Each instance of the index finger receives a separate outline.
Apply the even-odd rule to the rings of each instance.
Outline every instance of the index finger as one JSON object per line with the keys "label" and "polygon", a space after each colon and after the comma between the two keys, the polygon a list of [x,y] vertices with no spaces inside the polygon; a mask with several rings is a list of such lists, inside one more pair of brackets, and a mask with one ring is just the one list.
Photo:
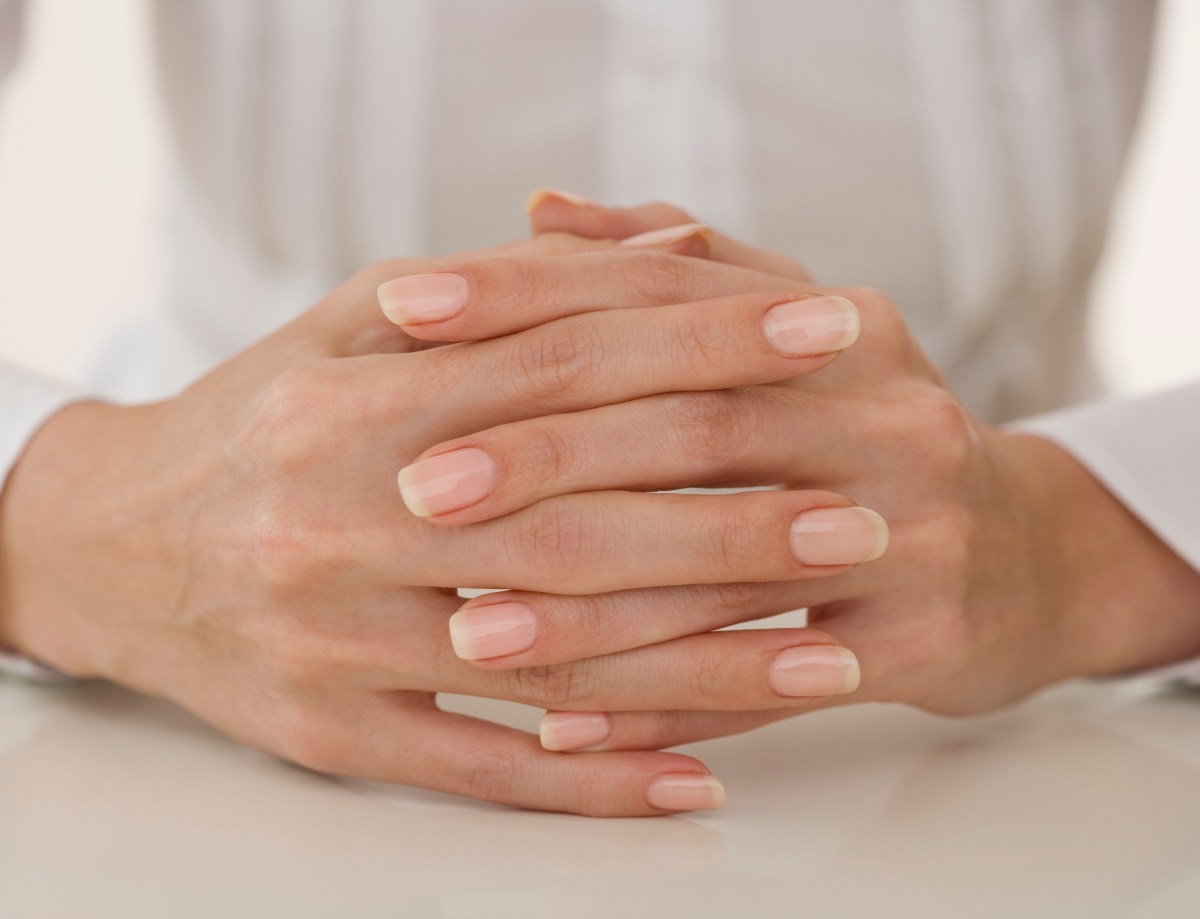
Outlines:
{"label": "index finger", "polygon": [[614,249],[559,257],[505,257],[455,263],[433,272],[391,280],[379,286],[379,303],[385,314],[412,337],[429,341],[467,341],[491,338],[533,328],[554,320],[589,312],[680,304],[757,291],[788,289],[806,291],[812,288],[787,278],[656,249],[635,250]]}

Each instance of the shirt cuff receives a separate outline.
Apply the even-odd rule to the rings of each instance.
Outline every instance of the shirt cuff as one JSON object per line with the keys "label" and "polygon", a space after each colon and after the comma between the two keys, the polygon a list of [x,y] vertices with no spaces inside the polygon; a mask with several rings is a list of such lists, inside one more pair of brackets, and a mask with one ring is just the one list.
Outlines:
{"label": "shirt cuff", "polygon": [[[1200,441],[1200,382],[1149,396],[1089,404],[1013,423],[1006,429],[1038,434],[1067,450],[1136,516],[1191,566],[1200,571]],[[1140,673],[1136,676],[1181,680],[1200,686],[1200,658]]]}

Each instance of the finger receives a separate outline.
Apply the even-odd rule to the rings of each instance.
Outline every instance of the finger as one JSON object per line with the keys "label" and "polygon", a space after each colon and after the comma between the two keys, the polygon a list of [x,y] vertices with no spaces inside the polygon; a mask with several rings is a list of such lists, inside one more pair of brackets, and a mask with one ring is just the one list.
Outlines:
{"label": "finger", "polygon": [[317,756],[301,755],[300,761],[314,769],[357,778],[416,786],[528,809],[558,811],[593,816],[651,816],[690,810],[716,809],[724,805],[724,789],[698,760],[675,754],[633,752],[566,757],[543,750],[533,735],[459,714],[393,701],[382,705],[365,719],[362,714],[325,727]]}
{"label": "finger", "polygon": [[[660,393],[715,390],[794,379],[822,369],[858,337],[859,321],[853,304],[844,298],[808,297],[788,292],[770,291],[681,305],[574,316],[495,341],[454,345],[405,357],[410,378],[423,381],[421,390],[410,394],[422,404],[419,414],[453,434],[432,435],[424,443],[436,442],[504,422],[616,403]],[[380,392],[396,389],[395,366],[378,366]],[[444,513],[448,506],[430,512]]]}
{"label": "finger", "polygon": [[[468,260],[508,257],[552,257],[614,250],[618,244],[614,240],[591,239],[564,232],[549,232],[530,240],[523,240],[465,253],[428,258],[388,259],[365,267],[332,292],[318,307],[296,320],[315,356],[348,356],[384,353],[409,352],[429,347],[429,343],[411,337],[379,313],[378,290],[380,285],[397,277],[438,270]],[[655,244],[654,249],[705,258],[709,250],[708,236],[698,231],[676,241]],[[289,358],[294,364],[296,355],[289,351]]]}
{"label": "finger", "polygon": [[500,670],[557,664],[641,647],[854,596],[856,586],[842,578],[792,582],[701,585],[636,589],[595,595],[569,596],[518,591],[493,592],[470,600],[449,618],[449,633],[456,656],[482,669]]}
{"label": "finger", "polygon": [[882,517],[833,493],[814,491],[764,491],[722,495],[656,494],[611,491],[554,497],[507,516],[459,528],[430,526],[420,541],[404,540],[405,554],[381,562],[402,583],[421,583],[433,586],[490,588],[500,585],[532,591],[576,595],[655,586],[797,580],[830,576],[879,557],[887,547],[888,529]]}
{"label": "finger", "polygon": [[[534,237],[549,232],[566,232],[595,239],[611,238],[625,240],[632,244],[637,236],[697,222],[695,218],[686,211],[675,206],[659,202],[628,208],[611,207],[570,194],[551,189],[541,189],[530,195],[526,207]],[[806,268],[795,260],[785,255],[745,244],[720,232],[712,232],[710,257],[716,260],[804,281],[812,280]]]}
{"label": "finger", "polygon": [[[441,680],[454,679],[456,692],[505,699],[557,711],[599,712],[692,710],[697,711],[755,711],[813,706],[830,697],[851,697],[860,685],[859,665],[853,652],[838,644],[830,634],[813,628],[732,630],[693,635],[645,647],[559,665],[490,672],[468,667],[455,670],[444,662],[438,668]],[[418,679],[434,679],[433,673]]]}
{"label": "finger", "polygon": [[785,289],[807,294],[809,287],[793,279],[682,256],[660,248],[610,250],[547,258],[521,256],[462,261],[441,267],[435,272],[396,278],[378,286],[378,301],[385,315],[414,337],[432,341],[464,341],[491,338],[539,326],[549,321],[586,312],[678,304],[753,291]]}
{"label": "finger", "polygon": [[[819,397],[773,385],[696,392],[671,392],[597,408],[543,416],[505,424],[436,445],[419,456],[398,478],[415,512],[433,511],[436,522],[460,525],[501,516],[556,495],[611,489],[646,491],[698,487],[740,487],[815,480],[832,487],[851,480],[859,467],[859,454],[846,440],[834,414]],[[485,480],[470,492],[440,488],[432,505],[426,497],[437,484],[475,464]]]}
{"label": "finger", "polygon": [[[777,721],[826,707],[826,703],[819,702],[794,708],[746,712],[705,712],[684,710],[653,712],[547,712],[539,724],[540,741],[544,749],[561,752],[597,751],[660,750],[675,746],[743,733]],[[839,697],[831,697],[830,703]]]}
{"label": "finger", "polygon": [[[513,253],[514,255],[531,254],[542,257],[550,257],[616,250],[619,244],[625,248],[648,248],[696,258],[707,258],[711,249],[712,229],[703,224],[691,224],[656,236],[620,244],[616,240],[586,238],[567,232],[551,232],[540,235],[532,241],[532,249]],[[456,261],[463,261],[465,256],[459,255]]]}

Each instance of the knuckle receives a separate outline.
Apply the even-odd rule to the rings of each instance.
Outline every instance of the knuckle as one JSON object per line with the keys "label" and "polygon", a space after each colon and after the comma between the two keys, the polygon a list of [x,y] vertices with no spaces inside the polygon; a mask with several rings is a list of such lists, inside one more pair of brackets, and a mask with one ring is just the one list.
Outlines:
{"label": "knuckle", "polygon": [[524,572],[529,579],[544,589],[551,591],[577,576],[586,567],[593,551],[594,535],[589,534],[584,520],[579,511],[572,509],[572,502],[552,498],[538,503],[527,509],[519,524],[506,531],[506,553],[512,567],[517,571]]}
{"label": "knuckle", "polygon": [[963,469],[971,455],[975,436],[968,412],[950,392],[935,386],[911,404],[910,421],[918,435],[927,459],[943,472],[953,472]]}
{"label": "knuckle", "polygon": [[585,331],[583,323],[568,321],[549,325],[521,338],[513,368],[517,375],[516,388],[521,395],[521,401],[538,407],[562,402],[585,386],[603,360],[603,344]]}
{"label": "knuckle", "polygon": [[863,285],[835,290],[831,292],[844,297],[852,301],[863,316],[880,321],[891,321],[899,316],[899,310],[889,296],[877,288]]}
{"label": "knuckle", "polygon": [[586,450],[586,439],[573,437],[552,421],[544,421],[525,426],[519,441],[510,448],[515,464],[530,481],[542,484],[558,483],[569,479],[573,471],[581,465],[586,465],[586,461],[581,463],[580,454]]}
{"label": "knuckle", "polygon": [[256,572],[258,578],[268,589],[285,594],[311,583],[323,568],[322,541],[309,532],[309,528],[288,509],[285,501],[268,498],[262,500],[241,535],[243,553]]}
{"label": "knuckle", "polygon": [[729,582],[705,586],[709,593],[709,605],[720,621],[741,621],[758,614],[762,590],[760,585],[747,582]]}
{"label": "knuckle", "polygon": [[507,803],[515,801],[520,777],[526,767],[523,754],[511,748],[497,746],[490,748],[481,748],[474,752],[469,761],[462,764],[461,784],[465,794],[475,799],[498,803]]}
{"label": "knuckle", "polygon": [[755,570],[755,562],[764,556],[758,547],[759,533],[762,527],[762,521],[740,509],[731,508],[720,515],[711,530],[711,552],[714,563],[719,565],[721,570],[735,580]]}
{"label": "knuckle", "polygon": [[856,286],[831,292],[850,300],[858,309],[864,331],[868,332],[881,342],[908,342],[907,325],[900,310],[889,296],[877,288],[866,286]]}
{"label": "knuckle", "polygon": [[733,324],[722,322],[720,316],[711,310],[691,309],[685,321],[674,327],[675,340],[672,342],[691,370],[718,370],[728,362],[730,354],[737,351],[736,333]]}
{"label": "knuckle", "polygon": [[513,671],[514,691],[518,701],[548,709],[557,709],[573,707],[591,696],[591,680],[586,669],[578,661],[559,664],[531,666]]}
{"label": "knuckle", "polygon": [[261,444],[269,448],[294,445],[310,428],[314,402],[319,396],[323,386],[326,367],[323,360],[300,364],[284,370],[265,387],[254,410],[246,433],[257,445]]}
{"label": "knuckle", "polygon": [[314,771],[326,773],[335,773],[345,770],[345,761],[343,747],[326,722],[311,705],[296,701],[288,701],[279,706],[275,713],[275,744],[277,751],[284,759]]}
{"label": "knuckle", "polygon": [[227,452],[236,465],[246,467],[277,467],[285,470],[305,467],[311,464],[314,455],[336,440],[335,427],[343,422],[354,422],[377,410],[376,401],[365,397],[362,386],[350,385],[363,366],[361,359],[322,358],[305,362],[286,369],[264,386],[246,421],[234,436]]}
{"label": "knuckle", "polygon": [[690,684],[690,694],[695,700],[697,709],[719,709],[727,707],[729,702],[730,672],[727,662],[695,650],[680,653],[682,659],[678,662],[679,672],[689,674]]}
{"label": "knuckle", "polygon": [[738,396],[731,390],[681,394],[670,397],[675,402],[670,407],[670,415],[674,420],[676,434],[681,446],[688,454],[701,462],[705,468],[719,475],[735,466],[746,446],[740,431],[741,415]]}
{"label": "knuckle", "polygon": [[664,250],[652,249],[635,249],[623,254],[619,261],[623,285],[638,304],[662,305],[683,302],[692,299],[688,294],[690,287],[690,269],[687,258]]}

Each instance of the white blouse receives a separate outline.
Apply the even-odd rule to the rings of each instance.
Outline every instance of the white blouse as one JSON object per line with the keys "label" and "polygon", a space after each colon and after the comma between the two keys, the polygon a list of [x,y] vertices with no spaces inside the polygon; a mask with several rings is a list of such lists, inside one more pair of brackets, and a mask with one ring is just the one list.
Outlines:
{"label": "white blouse", "polygon": [[[154,6],[162,88],[174,141],[174,192],[159,240],[162,277],[144,303],[124,317],[106,317],[95,355],[74,381],[58,384],[0,365],[0,477],[45,416],[83,391],[126,400],[165,396],[302,310],[364,263],[390,256],[447,252],[519,237],[526,232],[521,204],[531,188],[554,185],[614,203],[670,199],[733,234],[798,256],[823,283],[868,283],[889,292],[968,407],[994,422],[1025,418],[1097,395],[1084,346],[1087,297],[1142,95],[1156,5],[1152,0],[300,0],[157,0]],[[1200,568],[1200,388],[1199,384],[1177,393],[1037,421],[1032,426],[1070,449],[1184,557]],[[0,71],[14,58],[21,0],[0,0]]]}

